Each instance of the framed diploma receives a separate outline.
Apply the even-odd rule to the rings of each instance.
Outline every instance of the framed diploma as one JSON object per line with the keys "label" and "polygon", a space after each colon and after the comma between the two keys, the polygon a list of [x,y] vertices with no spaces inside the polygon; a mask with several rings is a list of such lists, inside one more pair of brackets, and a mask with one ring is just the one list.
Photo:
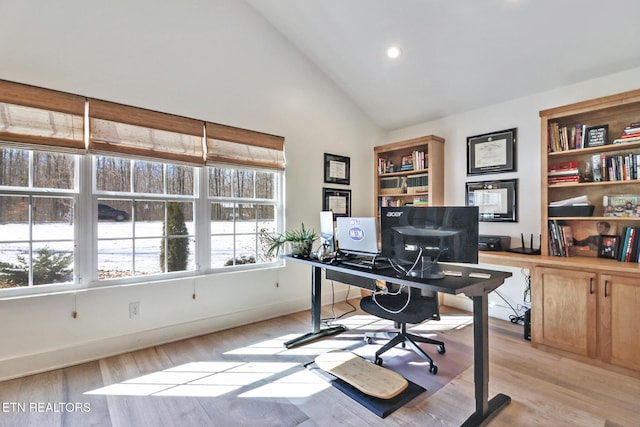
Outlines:
{"label": "framed diploma", "polygon": [[510,129],[481,135],[473,136],[467,138],[467,176],[471,175],[507,172],[516,171],[515,157],[516,151],[516,134],[517,128]]}
{"label": "framed diploma", "polygon": [[351,216],[351,190],[347,190],[331,188],[323,188],[323,198],[322,211],[333,211],[334,217],[343,216]]}
{"label": "framed diploma", "polygon": [[348,157],[325,153],[324,156],[324,182],[327,183],[343,184],[348,185],[350,184],[350,158]]}
{"label": "framed diploma", "polygon": [[517,222],[517,201],[516,197],[517,185],[517,179],[508,180],[473,182],[466,182],[466,206],[479,206],[479,221],[490,222]]}

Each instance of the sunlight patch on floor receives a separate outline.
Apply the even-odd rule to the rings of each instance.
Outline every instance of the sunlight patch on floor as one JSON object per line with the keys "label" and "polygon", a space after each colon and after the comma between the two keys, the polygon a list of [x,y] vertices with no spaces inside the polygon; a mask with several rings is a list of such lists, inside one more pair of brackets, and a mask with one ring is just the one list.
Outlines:
{"label": "sunlight patch on floor", "polygon": [[[239,391],[239,398],[248,398],[271,399],[275,398],[304,399],[329,387],[330,384],[304,368],[300,363],[288,362],[234,361],[220,361],[191,362],[102,387],[85,393],[93,395],[134,396],[170,396],[215,397]],[[288,350],[283,343],[299,335],[290,334],[256,343],[226,352],[224,356],[240,356],[253,359],[260,356],[286,357],[291,356],[307,356],[310,362],[318,355],[337,349],[351,349],[358,354],[369,359],[373,359],[375,352],[385,341],[379,341],[371,345],[364,345],[364,333],[368,331],[394,331],[394,322],[368,315],[357,315],[334,322],[346,325],[349,329],[344,333]],[[440,321],[431,321],[418,325],[408,325],[413,332],[427,334],[434,332],[459,329],[472,324],[473,316],[455,314],[442,316]],[[395,348],[386,352],[386,357],[392,357],[403,354],[407,349]]]}

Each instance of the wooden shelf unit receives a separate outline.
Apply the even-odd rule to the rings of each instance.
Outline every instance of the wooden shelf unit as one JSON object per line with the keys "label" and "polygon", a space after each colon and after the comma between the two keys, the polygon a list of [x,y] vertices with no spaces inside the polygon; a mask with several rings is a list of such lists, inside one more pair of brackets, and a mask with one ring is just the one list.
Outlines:
{"label": "wooden shelf unit", "polygon": [[[621,136],[625,125],[640,122],[640,90],[623,93],[541,111],[541,208],[542,256],[530,258],[532,307],[531,328],[533,345],[546,347],[562,354],[573,355],[586,361],[607,365],[614,369],[619,368],[638,376],[640,372],[640,342],[635,327],[640,321],[640,264],[635,262],[622,262],[611,259],[578,256],[566,257],[550,256],[548,219],[584,221],[588,224],[606,221],[616,226],[618,235],[622,234],[623,227],[640,227],[640,217],[613,217],[604,215],[603,196],[619,194],[640,195],[640,180],[610,181],[549,184],[546,178],[549,164],[567,161],[591,162],[591,156],[598,154],[613,155],[640,154],[640,142],[610,143]],[[608,125],[607,145],[596,147],[554,152],[548,152],[549,127],[553,123],[568,127],[583,124],[587,126]],[[548,202],[566,199],[586,195],[595,207],[592,217],[548,217]],[[512,260],[516,263],[524,260]]]}
{"label": "wooden shelf unit", "polygon": [[[551,109],[540,111],[541,125],[541,209],[542,255],[549,255],[549,248],[547,244],[549,238],[548,219],[563,220],[610,221],[617,223],[618,231],[627,226],[640,227],[640,217],[613,217],[604,215],[603,196],[619,194],[640,194],[640,180],[608,181],[548,184],[547,173],[550,164],[570,161],[587,162],[591,164],[592,155],[602,154],[609,155],[640,154],[640,142],[633,142],[617,144],[610,144],[613,140],[619,138],[625,127],[632,123],[640,122],[640,90],[632,91],[590,100]],[[578,124],[589,126],[608,125],[607,139],[609,144],[603,146],[552,152],[548,152],[549,140],[549,128],[553,122],[561,126],[573,127]],[[592,217],[548,217],[548,207],[549,202],[568,199],[586,194],[595,209]],[[596,263],[604,260],[592,259]],[[567,262],[571,262],[570,257]]]}
{"label": "wooden shelf unit", "polygon": [[[411,139],[378,146],[374,148],[374,174],[375,212],[379,215],[383,199],[390,198],[401,206],[413,202],[415,197],[428,198],[428,205],[442,205],[444,201],[444,138],[432,135]],[[425,169],[415,169],[407,171],[400,171],[403,156],[411,156],[416,151],[424,154],[426,165]],[[416,175],[426,174],[428,178],[425,187],[415,192],[411,192],[401,183]],[[379,167],[380,159],[393,162],[395,168],[395,172],[380,172]],[[381,182],[387,179],[397,179],[399,186],[394,189],[381,189]]]}

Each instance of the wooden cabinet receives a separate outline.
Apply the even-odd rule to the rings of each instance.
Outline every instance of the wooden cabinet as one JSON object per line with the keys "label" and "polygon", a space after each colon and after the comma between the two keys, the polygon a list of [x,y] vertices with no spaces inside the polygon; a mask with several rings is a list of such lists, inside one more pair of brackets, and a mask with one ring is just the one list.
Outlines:
{"label": "wooden cabinet", "polygon": [[411,204],[416,206],[423,205],[442,205],[444,201],[444,139],[437,136],[431,135],[374,147],[375,201],[375,212],[379,213],[381,206],[400,206]]}
{"label": "wooden cabinet", "polygon": [[532,290],[532,342],[542,344],[588,357],[596,357],[596,337],[597,277],[595,273],[554,268],[538,267],[533,270],[533,282],[536,288]]}
{"label": "wooden cabinet", "polygon": [[640,373],[640,281],[636,275],[630,276],[611,274],[601,271],[580,270],[537,266],[532,269],[532,343],[575,354]]}
{"label": "wooden cabinet", "polygon": [[640,371],[640,280],[636,277],[629,277],[604,274],[600,276],[599,291],[599,342],[600,358],[605,362],[624,367],[630,367]]}

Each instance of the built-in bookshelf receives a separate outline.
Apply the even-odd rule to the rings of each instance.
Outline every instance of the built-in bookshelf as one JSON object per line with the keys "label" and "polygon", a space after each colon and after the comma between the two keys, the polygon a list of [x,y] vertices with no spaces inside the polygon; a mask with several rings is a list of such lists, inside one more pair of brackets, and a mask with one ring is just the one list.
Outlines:
{"label": "built-in bookshelf", "polygon": [[[601,258],[593,262],[611,262],[598,256],[596,245],[600,226],[607,225],[607,234],[621,236],[621,245],[627,245],[617,253],[621,261],[623,253],[627,255],[626,260],[637,259],[638,245],[629,247],[629,234],[634,235],[633,230],[640,227],[640,90],[628,92],[546,110],[540,112],[542,143],[541,170],[542,228],[542,254],[564,256],[582,255]],[[564,250],[562,232],[563,227],[576,241],[584,240],[580,233],[592,234],[591,250],[585,250],[581,247]],[[566,200],[576,200],[578,205],[550,212],[548,204]],[[593,206],[586,214],[583,206],[586,202]],[[576,238],[576,230],[566,229],[571,225],[580,229]]]}
{"label": "built-in bookshelf", "polygon": [[403,206],[408,205],[419,206],[440,205],[444,204],[444,138],[432,135],[412,139],[374,147],[375,204],[375,211],[379,213],[382,206]]}

